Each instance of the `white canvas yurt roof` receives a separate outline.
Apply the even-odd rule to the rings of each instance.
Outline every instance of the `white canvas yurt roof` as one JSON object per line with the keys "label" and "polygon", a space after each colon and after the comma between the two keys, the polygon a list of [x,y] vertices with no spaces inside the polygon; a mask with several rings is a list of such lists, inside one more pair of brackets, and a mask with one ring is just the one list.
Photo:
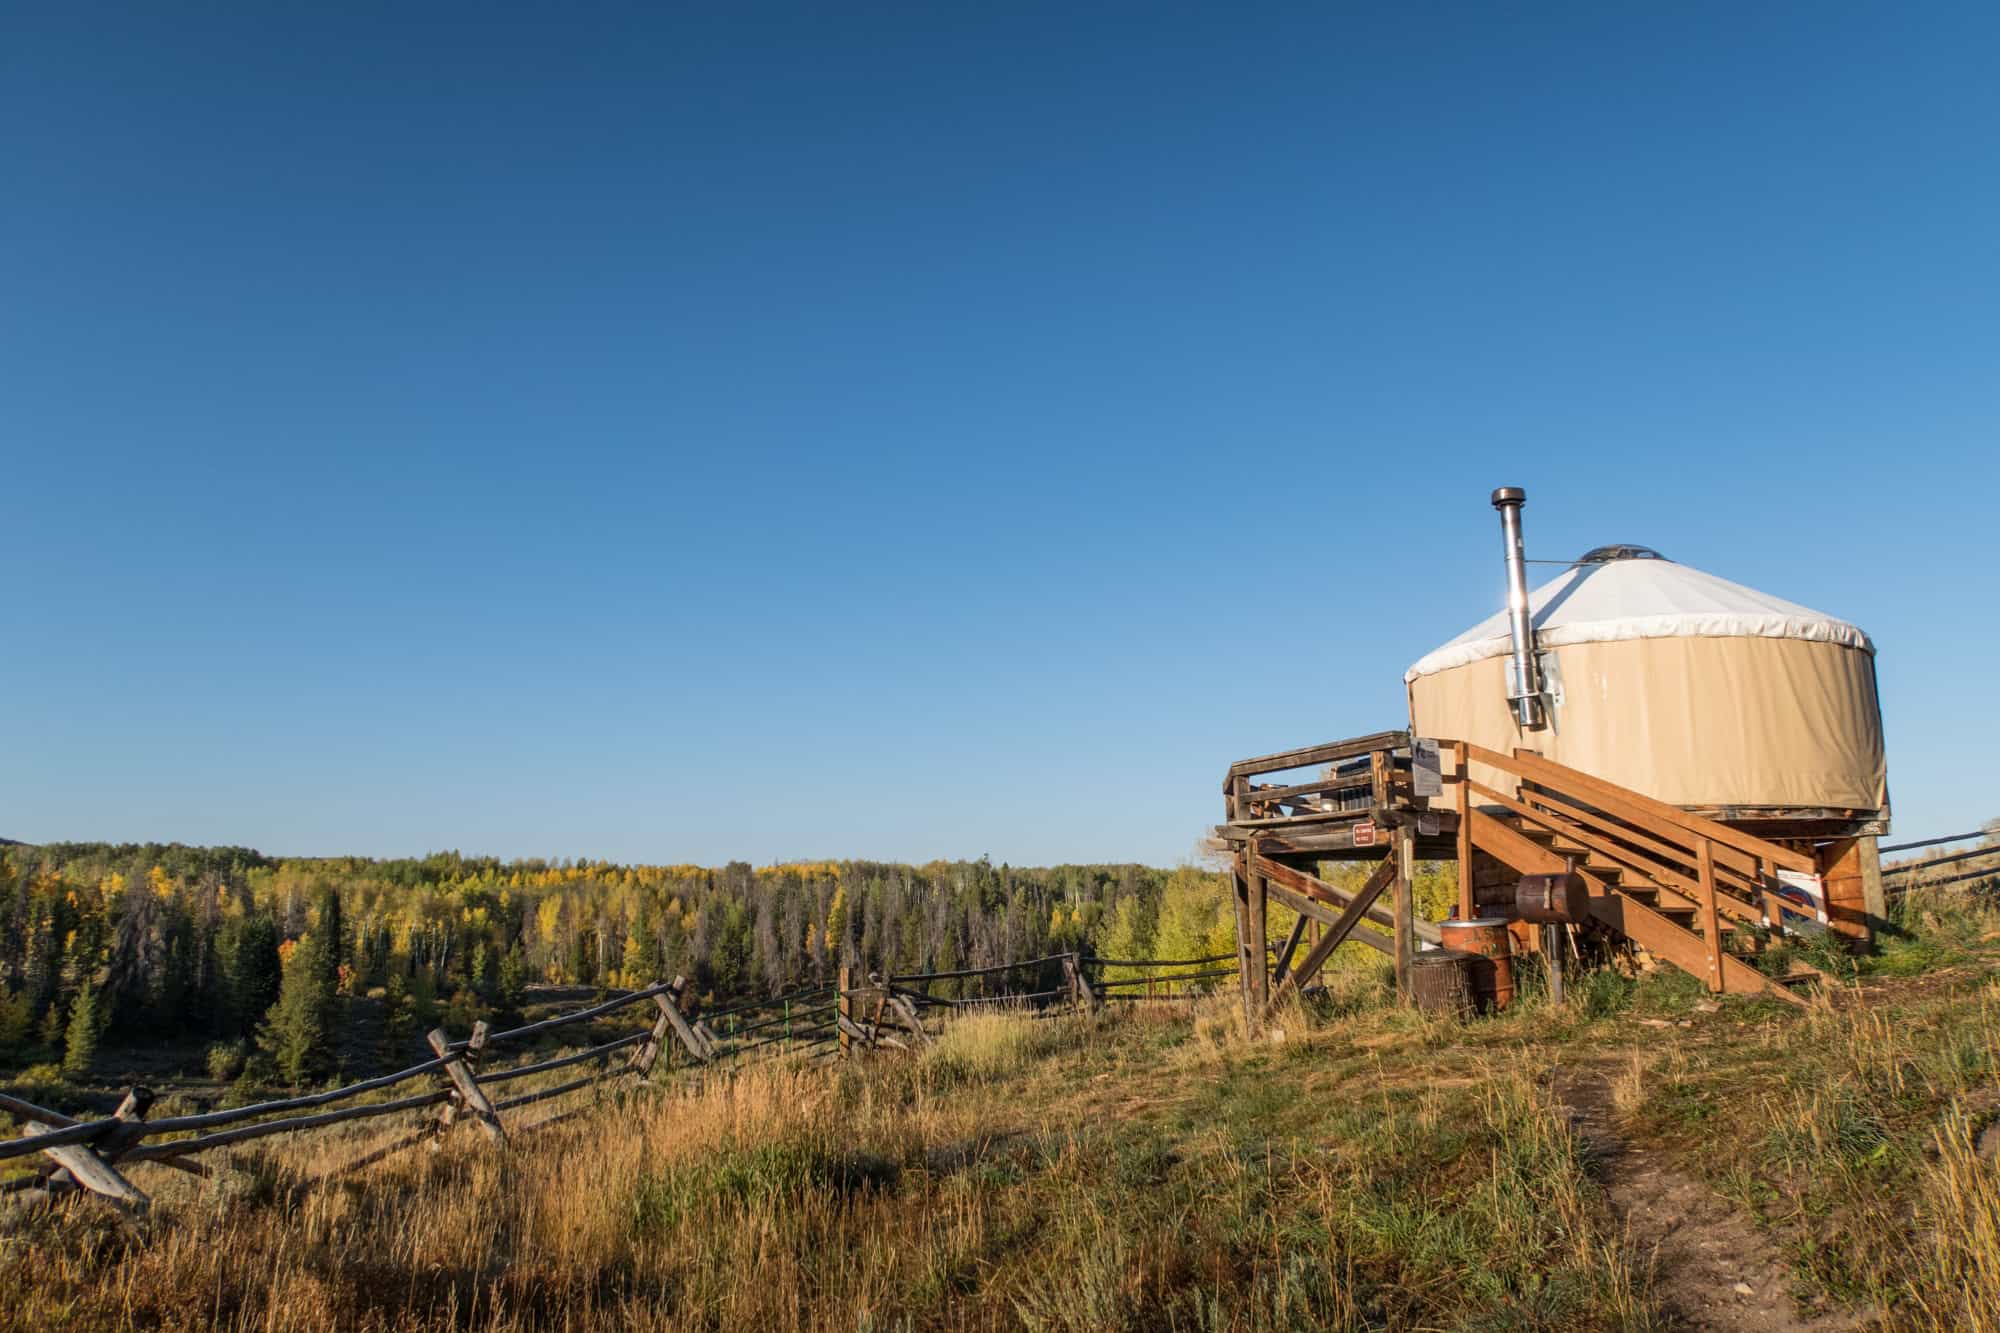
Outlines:
{"label": "white canvas yurt roof", "polygon": [[[1837,644],[1873,654],[1875,648],[1865,633],[1851,623],[1663,558],[1643,548],[1619,548],[1616,556],[1577,563],[1530,593],[1529,602],[1539,648],[1623,640],[1684,637],[1746,637],[1801,640]],[[1508,614],[1502,610],[1422,657],[1404,674],[1406,682],[1511,652]]]}

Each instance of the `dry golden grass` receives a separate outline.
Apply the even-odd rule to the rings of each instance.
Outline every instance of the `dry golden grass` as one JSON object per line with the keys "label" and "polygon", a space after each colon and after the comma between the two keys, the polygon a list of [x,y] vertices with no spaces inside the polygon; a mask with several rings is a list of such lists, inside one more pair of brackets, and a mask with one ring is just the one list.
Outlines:
{"label": "dry golden grass", "polygon": [[1802,1011],[1732,1001],[1713,1013],[1681,978],[1584,976],[1561,1007],[1530,993],[1509,1013],[1465,1025],[1383,1005],[1379,974],[1335,974],[1333,993],[1281,1006],[1265,1039],[1249,1040],[1236,1001],[1114,1006],[1096,1020],[984,1012],[955,1021],[930,1051],[832,1066],[772,1063],[732,1076],[676,1074],[543,1129],[520,1127],[566,1102],[517,1113],[514,1147],[496,1154],[474,1134],[314,1183],[394,1134],[384,1127],[264,1142],[211,1182],[136,1167],[158,1202],[149,1244],[134,1244],[103,1209],[85,1204],[0,1228],[0,1328],[978,1329],[1649,1328],[1661,1322],[1644,1266],[1627,1253],[1549,1084],[1557,1062],[1607,1068],[1619,1127],[1738,1203],[1793,1266],[1800,1291],[1887,1326],[2000,1329],[2000,1170],[1976,1145],[2000,1113],[2000,950],[1979,942],[2000,923],[1948,904],[1936,908],[1878,964],[1890,977]]}
{"label": "dry golden grass", "polygon": [[0,1243],[1,1324],[9,1327],[853,1329],[857,1328],[1240,1329],[1454,1325],[1485,1319],[1517,1327],[1645,1327],[1650,1305],[1619,1254],[1534,1063],[1490,1061],[1413,1094],[1384,1080],[1384,1057],[1352,1045],[1378,1028],[1400,1044],[1421,1036],[1405,1015],[1290,1010],[1284,1044],[1246,1042],[1236,1004],[1213,1002],[1171,1013],[1135,1006],[1095,1021],[984,1014],[957,1022],[925,1056],[832,1068],[765,1066],[733,1077],[644,1088],[494,1152],[469,1133],[436,1155],[420,1149],[323,1185],[300,1184],[363,1152],[374,1135],[319,1135],[205,1184],[147,1168],[158,1206],[149,1245],[133,1245],[101,1210],[87,1205],[18,1225]]}

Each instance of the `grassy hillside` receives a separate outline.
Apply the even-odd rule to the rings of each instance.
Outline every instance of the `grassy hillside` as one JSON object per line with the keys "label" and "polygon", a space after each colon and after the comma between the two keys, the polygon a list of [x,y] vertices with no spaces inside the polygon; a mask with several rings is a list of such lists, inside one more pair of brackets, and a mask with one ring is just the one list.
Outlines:
{"label": "grassy hillside", "polygon": [[960,1020],[922,1057],[760,1070],[701,1085],[684,1072],[491,1153],[472,1135],[315,1186],[302,1183],[386,1135],[324,1132],[204,1182],[140,1167],[159,1204],[150,1245],[138,1247],[98,1208],[12,1219],[0,1255],[6,1327],[484,1327],[1242,1329],[1295,1328],[2000,1327],[2000,1176],[1981,1146],[2000,1111],[2000,916],[1970,907],[1911,904],[1907,931],[1843,993],[1804,1012],[1707,998],[1678,975],[1588,978],[1559,1009],[1531,996],[1506,1015],[1459,1026],[1386,1006],[1379,977],[1347,973],[1340,992],[1282,1014],[1270,1039],[1247,1042],[1231,1005],[1049,1020],[997,1015]]}

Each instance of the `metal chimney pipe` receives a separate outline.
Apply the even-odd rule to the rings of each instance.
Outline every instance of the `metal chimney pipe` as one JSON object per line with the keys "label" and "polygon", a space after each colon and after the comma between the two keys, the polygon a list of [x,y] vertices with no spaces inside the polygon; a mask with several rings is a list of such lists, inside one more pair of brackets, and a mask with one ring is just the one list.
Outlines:
{"label": "metal chimney pipe", "polygon": [[1509,616],[1512,644],[1512,667],[1508,695],[1522,730],[1537,730],[1543,725],[1542,700],[1534,637],[1529,608],[1520,513],[1525,503],[1525,490],[1517,487],[1502,487],[1492,492],[1491,505],[1500,512],[1509,584]]}

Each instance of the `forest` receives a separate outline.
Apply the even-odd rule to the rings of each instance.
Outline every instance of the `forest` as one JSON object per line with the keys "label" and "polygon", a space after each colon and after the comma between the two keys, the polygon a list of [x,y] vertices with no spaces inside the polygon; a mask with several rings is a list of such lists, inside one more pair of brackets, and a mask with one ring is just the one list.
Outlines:
{"label": "forest", "polygon": [[1234,930],[1224,878],[1195,866],[1071,865],[1029,870],[977,860],[911,865],[852,861],[711,868],[485,858],[444,851],[420,859],[274,858],[246,848],[145,844],[62,843],[0,847],[0,1064],[80,1080],[134,1048],[189,1050],[213,1079],[297,1085],[396,1063],[421,1052],[421,1034],[441,1021],[455,1030],[518,1013],[530,986],[631,987],[684,973],[710,1001],[830,982],[844,961],[865,970],[912,972],[977,967],[1077,949],[1112,958],[1185,958],[1234,950]]}

